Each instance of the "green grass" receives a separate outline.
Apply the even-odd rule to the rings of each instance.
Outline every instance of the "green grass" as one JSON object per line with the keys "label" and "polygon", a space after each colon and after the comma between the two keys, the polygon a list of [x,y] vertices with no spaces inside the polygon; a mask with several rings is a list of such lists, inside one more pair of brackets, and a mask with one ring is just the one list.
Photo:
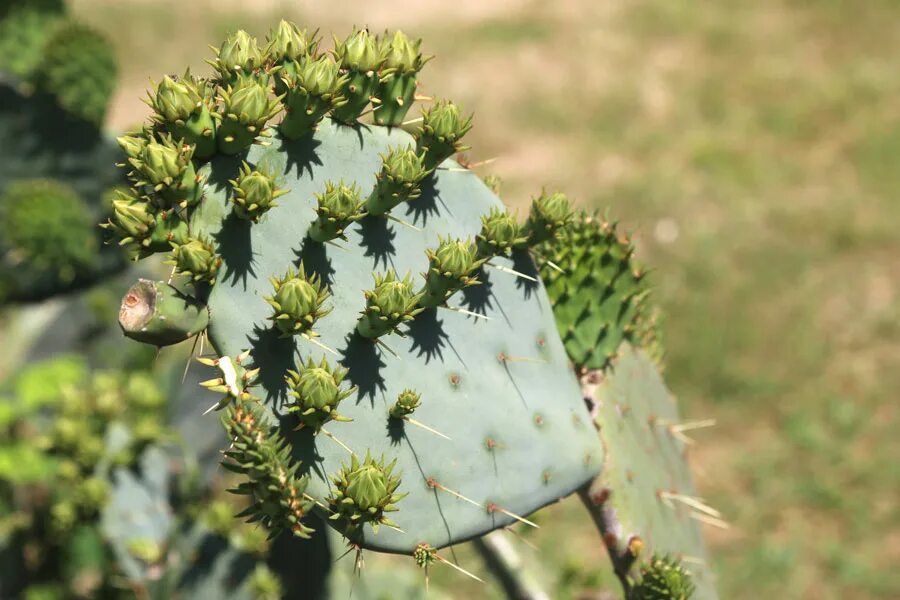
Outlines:
{"label": "green grass", "polygon": [[[425,49],[438,55],[425,78],[425,92],[455,97],[476,112],[472,157],[476,160],[498,155],[507,201],[520,206],[544,184],[565,188],[585,206],[607,208],[635,232],[642,259],[654,269],[655,297],[666,311],[667,379],[690,417],[717,417],[720,427],[702,434],[695,457],[702,493],[731,519],[732,530],[707,532],[723,598],[900,598],[900,502],[898,364],[900,252],[900,4],[884,0],[867,2],[774,0],[693,3],[644,0],[615,5],[584,0],[568,9],[537,3],[484,22],[456,21],[447,10],[422,13],[421,26],[407,28],[426,38]],[[85,0],[77,3],[81,15],[113,34],[125,66],[128,93],[140,94],[147,76],[177,70],[186,60],[199,67],[204,46],[244,19],[259,34],[272,14],[209,14],[206,6],[175,18],[146,3],[119,5]],[[575,597],[580,587],[602,585],[608,576],[591,575],[602,555],[581,508],[570,502],[553,509],[538,537],[537,559],[558,582],[557,597]],[[324,12],[306,20],[349,28],[366,17]],[[433,578],[478,596],[484,589],[437,571]],[[679,236],[669,243],[654,236],[657,223],[664,220],[677,224]],[[476,556],[461,548],[461,561],[477,570]]]}

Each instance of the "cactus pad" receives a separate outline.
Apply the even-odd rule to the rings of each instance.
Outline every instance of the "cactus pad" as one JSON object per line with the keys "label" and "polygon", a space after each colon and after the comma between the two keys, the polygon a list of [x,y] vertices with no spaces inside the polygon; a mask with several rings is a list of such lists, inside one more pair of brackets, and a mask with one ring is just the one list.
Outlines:
{"label": "cactus pad", "polygon": [[603,472],[589,490],[590,502],[599,509],[601,527],[616,569],[621,575],[636,575],[635,561],[656,554],[668,554],[680,561],[691,574],[696,590],[693,600],[714,600],[717,596],[698,520],[691,515],[699,509],[674,496],[694,499],[695,493],[690,469],[685,457],[686,445],[673,435],[671,427],[680,423],[674,400],[660,378],[656,367],[646,355],[626,344],[611,374],[604,376],[597,372],[586,375],[585,394],[594,404],[597,416],[595,420],[606,452]]}

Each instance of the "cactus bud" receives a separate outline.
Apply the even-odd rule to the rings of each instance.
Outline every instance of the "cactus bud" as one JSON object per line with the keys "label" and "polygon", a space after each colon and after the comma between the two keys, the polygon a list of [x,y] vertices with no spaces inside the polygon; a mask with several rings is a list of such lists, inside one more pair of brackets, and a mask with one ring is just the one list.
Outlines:
{"label": "cactus bud", "polygon": [[357,325],[357,332],[365,338],[374,339],[391,332],[402,334],[398,329],[401,323],[411,320],[423,310],[416,307],[421,298],[421,294],[413,293],[412,280],[408,273],[401,281],[393,270],[384,275],[374,274],[375,286],[373,290],[365,292],[366,306]]}
{"label": "cactus bud", "polygon": [[411,389],[405,389],[400,393],[396,402],[390,409],[389,413],[392,418],[401,419],[413,413],[420,405],[421,394]]}
{"label": "cactus bud", "polygon": [[379,81],[378,73],[386,59],[388,49],[378,42],[377,38],[364,29],[355,31],[344,41],[335,40],[335,47],[333,54],[340,67],[341,71],[349,76],[342,91],[347,100],[344,105],[335,109],[332,116],[339,122],[348,123],[355,121],[361,114],[369,103]]}
{"label": "cactus bud", "polygon": [[386,465],[383,457],[376,462],[368,451],[362,464],[356,455],[352,455],[350,467],[343,465],[339,473],[333,478],[334,490],[329,500],[329,505],[332,512],[330,519],[342,521],[345,530],[353,530],[367,523],[371,524],[373,533],[377,533],[381,524],[397,527],[391,520],[386,517],[384,513],[397,511],[396,503],[406,495],[395,493],[400,484],[400,477],[392,475],[397,461]]}
{"label": "cactus bud", "polygon": [[138,136],[126,135],[117,138],[117,141],[120,147],[129,159],[139,159],[148,141],[144,136]]}
{"label": "cactus bud", "polygon": [[231,155],[236,154],[250,146],[258,136],[262,135],[267,122],[276,116],[281,109],[280,97],[272,98],[267,87],[250,79],[239,81],[236,85],[220,91],[220,98],[222,103],[220,124],[217,131],[218,146],[221,152]]}
{"label": "cactus bud", "polygon": [[268,43],[265,50],[266,62],[270,72],[275,72],[275,91],[280,94],[286,91],[283,79],[296,75],[298,68],[315,56],[319,42],[314,32],[311,36],[305,29],[301,29],[295,24],[282,20],[276,28],[272,29],[267,37]]}
{"label": "cactus bud", "polygon": [[215,122],[210,112],[205,83],[193,77],[189,69],[177,80],[166,75],[156,89],[156,94],[149,94],[148,104],[156,113],[154,120],[176,139],[195,146],[194,156],[201,159],[212,157],[215,152]]}
{"label": "cactus bud", "polygon": [[423,543],[416,546],[413,556],[416,563],[420,568],[427,568],[437,560],[437,550],[426,543]]}
{"label": "cactus bud", "polygon": [[422,291],[423,296],[419,303],[421,307],[429,308],[443,305],[454,292],[463,287],[479,283],[476,277],[470,274],[483,264],[484,259],[479,259],[475,244],[470,241],[446,239],[441,239],[437,250],[426,250],[429,261],[429,271],[424,274],[426,278],[425,285]]}
{"label": "cactus bud", "polygon": [[374,112],[375,122],[381,125],[396,126],[401,124],[414,100],[416,89],[416,75],[431,57],[424,57],[420,51],[421,39],[412,42],[402,31],[397,31],[390,40],[386,40],[387,55],[385,65],[385,73],[382,77],[377,89],[376,96],[380,102],[380,108]]}
{"label": "cactus bud", "polygon": [[347,186],[342,180],[337,184],[326,182],[325,192],[321,194],[316,194],[317,204],[317,217],[308,230],[309,238],[319,242],[323,242],[338,238],[345,239],[344,230],[352,223],[362,218],[365,214],[362,209],[363,205],[358,186],[354,184]]}
{"label": "cactus bud", "polygon": [[248,163],[244,162],[237,179],[230,180],[233,190],[232,201],[234,205],[234,212],[237,217],[256,223],[267,211],[276,206],[275,199],[287,193],[287,190],[277,188],[273,177],[264,165],[254,171]]}
{"label": "cactus bud", "polygon": [[498,255],[507,255],[511,249],[522,244],[527,240],[526,236],[521,235],[521,227],[512,216],[504,210],[493,208],[488,215],[481,217],[482,229],[476,237],[476,242],[479,258],[486,259]]}
{"label": "cactus bud", "polygon": [[377,180],[376,185],[367,202],[367,210],[369,214],[378,215],[384,214],[402,202],[414,200],[421,195],[420,182],[427,175],[427,171],[423,165],[423,156],[410,148],[392,148],[387,155],[382,155],[383,162],[382,169],[376,176]]}
{"label": "cactus bud", "polygon": [[339,367],[332,370],[324,357],[317,367],[310,357],[305,366],[299,364],[296,371],[288,370],[285,379],[291,395],[294,399],[289,408],[289,412],[295,413],[299,421],[299,428],[310,427],[316,433],[329,421],[348,421],[352,419],[340,415],[337,411],[338,404],[352,394],[355,388],[342,389],[342,382],[347,372]]}
{"label": "cactus bud", "polygon": [[529,216],[524,229],[528,236],[528,243],[532,245],[546,241],[555,237],[558,230],[570,222],[573,216],[569,200],[565,194],[558,192],[550,194],[542,192],[540,196],[533,200]]}
{"label": "cactus bud", "polygon": [[417,133],[417,151],[425,153],[425,166],[430,170],[434,169],[446,159],[468,148],[459,141],[472,128],[472,117],[462,118],[459,107],[448,101],[442,100],[436,102],[430,107],[423,110],[423,121],[421,129]]}
{"label": "cactus bud", "polygon": [[263,64],[263,54],[255,37],[249,35],[246,31],[239,30],[228,35],[218,50],[215,50],[218,58],[207,62],[216,69],[220,76],[220,83],[224,85],[233,86],[243,79],[253,75]]}
{"label": "cactus bud", "polygon": [[[196,174],[192,163],[193,147],[182,145],[172,139],[171,135],[167,135],[159,142],[152,140],[146,142],[140,149],[139,155],[127,160],[134,169],[129,175],[138,187],[147,186],[155,192],[154,199],[162,207],[179,206],[184,207],[194,205],[199,199],[199,187],[196,180]],[[140,146],[135,137],[119,142],[129,153]]]}
{"label": "cactus bud", "polygon": [[188,240],[188,227],[186,222],[180,218],[174,209],[156,210],[148,203],[120,190],[116,190],[112,203],[113,215],[102,227],[109,229],[120,237],[120,245],[129,247],[137,258],[143,258],[155,252],[165,251],[171,247],[171,243],[182,244]]}
{"label": "cactus bud", "polygon": [[329,298],[329,292],[323,288],[320,279],[314,274],[307,277],[302,262],[299,267],[299,272],[295,275],[292,268],[289,268],[284,278],[280,279],[272,277],[271,281],[275,290],[273,296],[264,298],[275,309],[275,313],[271,318],[275,325],[282,333],[282,338],[298,334],[315,335],[311,330],[317,320],[330,312],[332,308],[324,308],[323,304]]}
{"label": "cactus bud", "polygon": [[637,600],[689,600],[695,589],[690,573],[677,561],[667,556],[661,557],[654,556],[649,563],[643,564],[640,569],[641,580],[632,587],[632,595]]}
{"label": "cactus bud", "polygon": [[341,75],[338,66],[331,57],[323,56],[315,60],[306,60],[293,73],[287,72],[278,74],[284,86],[284,100],[285,115],[280,127],[281,133],[289,139],[297,139],[310,132],[327,112],[345,104],[346,100],[341,91],[349,79],[348,75]]}
{"label": "cactus bud", "polygon": [[211,283],[215,280],[216,274],[223,260],[216,253],[211,241],[207,239],[190,238],[184,244],[172,243],[173,250],[172,257],[167,263],[175,265],[177,273],[189,275],[193,280]]}

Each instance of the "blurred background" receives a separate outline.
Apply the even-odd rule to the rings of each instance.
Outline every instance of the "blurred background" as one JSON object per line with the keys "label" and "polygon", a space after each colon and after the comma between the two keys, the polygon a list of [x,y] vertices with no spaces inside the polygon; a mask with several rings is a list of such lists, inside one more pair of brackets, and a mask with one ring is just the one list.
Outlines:
{"label": "blurred background", "polygon": [[[776,0],[697,2],[674,0],[477,0],[389,2],[238,0],[71,0],[71,14],[106,34],[114,44],[121,73],[106,125],[117,132],[138,125],[151,111],[142,101],[150,82],[189,66],[200,74],[225,33],[240,27],[261,38],[281,18],[344,36],[355,26],[397,29],[425,39],[422,50],[437,57],[422,74],[422,92],[452,99],[475,114],[475,127],[467,138],[472,161],[497,159],[480,170],[503,178],[503,200],[522,211],[543,186],[566,191],[581,207],[603,211],[633,233],[640,259],[651,268],[656,297],[665,317],[666,378],[688,419],[716,418],[717,427],[699,432],[691,454],[700,493],[732,523],[731,529],[705,531],[722,598],[900,598],[900,402],[900,345],[898,196],[900,177],[900,4],[886,0]],[[548,526],[533,536],[539,561],[557,578],[554,597],[580,597],[606,575],[591,575],[592,564],[606,561],[578,502],[556,505],[541,517]],[[4,314],[3,348],[15,347],[14,313]],[[450,586],[476,598],[495,592],[450,578]]]}

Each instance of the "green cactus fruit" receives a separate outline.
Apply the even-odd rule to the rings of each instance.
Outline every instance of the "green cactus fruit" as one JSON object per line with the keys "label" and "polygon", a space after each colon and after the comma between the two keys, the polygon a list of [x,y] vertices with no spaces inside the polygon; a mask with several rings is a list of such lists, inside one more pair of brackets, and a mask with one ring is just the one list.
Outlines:
{"label": "green cactus fruit", "polygon": [[298,416],[299,428],[308,428],[317,433],[329,421],[351,421],[337,412],[338,404],[356,391],[353,387],[347,388],[342,384],[347,372],[339,367],[332,370],[324,356],[318,367],[310,357],[305,366],[301,363],[297,365],[297,370],[288,370],[285,379],[293,399],[288,411]]}
{"label": "green cactus fruit", "polygon": [[571,208],[571,203],[566,195],[560,192],[550,193],[542,192],[540,196],[533,199],[529,215],[524,228],[527,235],[529,244],[533,245],[545,242],[554,238],[562,228],[571,222],[574,214]]}
{"label": "green cactus fruit", "polygon": [[420,406],[421,395],[413,389],[404,389],[399,395],[394,405],[391,406],[389,413],[392,418],[401,419],[411,414]]}
{"label": "green cactus fruit", "polygon": [[148,93],[149,97],[147,103],[155,112],[154,121],[161,129],[169,133],[174,139],[194,146],[193,156],[199,159],[207,159],[216,152],[215,131],[216,127],[208,84],[203,80],[193,77],[189,69],[179,78],[165,76],[156,89],[155,93]]}
{"label": "green cactus fruit", "polygon": [[[186,207],[196,204],[201,196],[198,181],[192,160],[194,147],[182,144],[167,134],[160,137],[159,141],[152,139],[141,142],[138,136],[125,136],[117,140],[129,155],[128,163],[133,169],[128,175],[137,189],[145,191],[159,208]],[[135,152],[137,156],[129,156]]]}
{"label": "green cactus fruit", "polygon": [[261,68],[264,64],[264,55],[259,46],[257,39],[242,29],[229,34],[218,49],[213,49],[216,53],[216,59],[206,61],[218,72],[218,84],[228,87],[234,87],[244,80],[251,80],[258,75]]}
{"label": "green cactus fruit", "polygon": [[522,234],[521,227],[515,219],[507,211],[495,208],[487,215],[481,217],[482,229],[476,237],[477,254],[479,258],[487,260],[495,256],[507,256],[514,248],[519,247],[528,239]]}
{"label": "green cactus fruit", "polygon": [[695,590],[690,572],[682,566],[680,562],[667,555],[661,557],[655,556],[647,563],[640,566],[640,580],[632,587],[631,596],[634,600],[690,600]]}
{"label": "green cactus fruit", "polygon": [[249,164],[244,162],[237,178],[229,181],[233,188],[232,201],[234,205],[234,214],[239,218],[258,223],[260,218],[268,211],[276,206],[275,199],[287,193],[287,190],[279,189],[276,185],[275,179],[266,165],[260,165],[254,170]]}
{"label": "green cactus fruit", "polygon": [[653,308],[649,301],[649,286],[645,274],[634,260],[634,246],[618,232],[616,224],[582,212],[559,231],[557,236],[537,247],[541,253],[555,268],[545,261],[540,271],[553,306],[558,328],[569,355],[577,369],[604,369],[611,365],[622,342],[628,341],[635,345],[653,348],[657,358],[660,353]]}
{"label": "green cactus fruit", "polygon": [[44,45],[53,34],[57,26],[62,22],[66,11],[64,0],[24,0],[17,3],[9,3],[0,10],[0,70],[21,78],[28,78],[40,62]]}
{"label": "green cactus fruit", "polygon": [[217,132],[218,148],[223,154],[234,155],[248,148],[258,137],[266,134],[266,124],[280,112],[282,96],[272,98],[267,87],[253,79],[244,79],[237,82],[234,87],[230,86],[226,89],[220,89],[221,114]]}
{"label": "green cactus fruit", "polygon": [[403,334],[398,330],[399,325],[413,320],[423,309],[417,307],[423,295],[414,292],[411,276],[407,274],[403,279],[399,279],[395,271],[391,270],[385,274],[374,274],[375,284],[373,289],[365,292],[366,305],[357,324],[357,332],[365,338],[374,339],[390,333]]}
{"label": "green cactus fruit", "polygon": [[701,521],[714,525],[721,522],[714,511],[696,498],[690,467],[686,459],[687,442],[677,428],[682,424],[675,401],[661,379],[657,368],[647,354],[624,343],[614,368],[610,372],[590,371],[582,376],[584,397],[593,408],[597,430],[607,452],[603,471],[582,495],[604,537],[615,569],[627,591],[637,562],[636,546],[641,547],[641,554],[692,557],[691,570],[693,583],[696,587],[695,600],[717,600],[716,590],[700,527]]}
{"label": "green cactus fruit", "polygon": [[333,477],[334,491],[329,500],[329,506],[333,514],[328,518],[339,522],[339,527],[345,530],[352,530],[370,523],[373,533],[377,534],[380,526],[384,525],[397,528],[396,524],[387,517],[385,513],[398,511],[396,504],[406,495],[396,493],[401,481],[400,476],[392,474],[397,461],[386,464],[383,456],[376,462],[367,451],[364,461],[360,462],[355,454],[351,456],[350,466],[343,465],[340,471]]}
{"label": "green cactus fruit", "polygon": [[62,282],[70,282],[78,275],[91,267],[98,249],[98,241],[94,231],[92,213],[84,201],[68,186],[52,180],[23,180],[12,183],[0,199],[0,251],[6,254],[7,261],[11,260],[21,268],[48,274]]}
{"label": "green cactus fruit", "polygon": [[145,257],[155,252],[160,252],[170,248],[172,243],[179,244],[187,243],[189,234],[187,222],[180,217],[175,209],[159,209],[127,192],[120,190],[115,190],[112,202],[112,216],[101,226],[114,232],[120,239],[119,245],[126,247],[135,259]]}
{"label": "green cactus fruit", "polygon": [[377,181],[376,185],[366,204],[368,214],[381,215],[388,212],[401,203],[414,200],[420,196],[421,192],[420,183],[428,173],[423,164],[423,157],[411,148],[392,148],[388,153],[382,156],[383,161],[382,168],[376,177]]}
{"label": "green cactus fruit", "polygon": [[363,218],[366,214],[363,209],[364,203],[360,195],[360,190],[355,184],[348,186],[342,180],[337,184],[326,182],[324,193],[315,195],[317,202],[316,212],[317,216],[308,230],[309,238],[318,242],[325,242],[337,238],[346,239],[344,232],[349,225]]}
{"label": "green cactus fruit", "polygon": [[472,274],[483,264],[484,260],[478,258],[477,246],[469,240],[449,239],[439,239],[439,244],[436,250],[430,249],[426,251],[429,261],[429,267],[425,277],[425,284],[422,290],[422,297],[419,302],[420,306],[427,308],[431,308],[444,305],[448,298],[457,291],[465,287],[478,284],[478,277]]}
{"label": "green cactus fruit", "polygon": [[342,90],[342,95],[347,99],[346,103],[333,111],[332,118],[343,123],[353,123],[360,117],[376,91],[379,81],[379,73],[387,57],[388,49],[365,29],[353,30],[347,40],[341,41],[335,38],[334,58],[340,67],[341,73],[348,76]]}
{"label": "green cactus fruit", "polygon": [[271,430],[264,416],[262,407],[254,401],[237,399],[226,412],[223,423],[233,444],[224,454],[229,460],[222,464],[231,471],[248,476],[246,480],[230,491],[249,497],[251,504],[240,516],[246,516],[250,522],[260,521],[273,532],[288,530],[298,537],[308,538],[313,531],[302,522],[315,504],[304,494],[309,480],[306,476],[297,476],[298,463],[293,462],[289,445],[275,430]]}
{"label": "green cactus fruit", "polygon": [[172,242],[173,251],[171,259],[166,263],[174,265],[177,274],[188,275],[192,280],[210,282],[214,281],[222,261],[221,257],[216,254],[215,247],[210,239],[203,237],[199,238],[189,237],[187,242],[180,244]]}
{"label": "green cactus fruit", "polygon": [[384,66],[385,70],[378,85],[375,95],[379,102],[378,108],[374,113],[375,122],[380,125],[393,126],[401,125],[409,109],[414,101],[417,83],[417,74],[432,57],[425,57],[420,51],[421,39],[413,41],[401,31],[397,31],[390,39],[386,39],[387,55]]}
{"label": "green cactus fruit", "polygon": [[463,118],[457,105],[445,100],[440,100],[422,111],[423,123],[416,136],[417,152],[424,153],[424,166],[429,170],[435,169],[446,159],[468,148],[459,141],[472,128],[472,116]]}
{"label": "green cactus fruit", "polygon": [[272,29],[267,37],[267,45],[265,49],[265,59],[268,70],[275,75],[275,89],[277,94],[284,94],[287,90],[283,80],[292,78],[296,76],[300,67],[315,58],[317,52],[319,41],[315,33],[309,34],[306,29],[300,29],[296,24],[283,20],[276,27]]}
{"label": "green cactus fruit", "polygon": [[52,96],[65,111],[85,121],[96,124],[102,123],[115,87],[118,69],[114,51],[108,40],[93,29],[77,23],[68,23],[60,26],[45,44],[42,59],[32,75],[36,89]]}
{"label": "green cactus fruit", "polygon": [[284,117],[279,126],[280,133],[288,139],[298,139],[309,133],[328,112],[346,104],[347,100],[342,92],[349,79],[349,75],[342,75],[336,62],[329,56],[322,56],[317,59],[307,59],[293,69],[276,73],[276,79],[283,87],[279,93],[283,93]]}
{"label": "green cactus fruit", "polygon": [[295,276],[293,268],[289,267],[284,278],[271,278],[275,293],[265,299],[275,310],[272,320],[277,329],[286,337],[294,335],[305,335],[313,337],[317,334],[312,329],[317,320],[327,315],[331,309],[323,306],[329,297],[329,291],[323,288],[320,278],[314,274],[307,276],[302,261]]}

